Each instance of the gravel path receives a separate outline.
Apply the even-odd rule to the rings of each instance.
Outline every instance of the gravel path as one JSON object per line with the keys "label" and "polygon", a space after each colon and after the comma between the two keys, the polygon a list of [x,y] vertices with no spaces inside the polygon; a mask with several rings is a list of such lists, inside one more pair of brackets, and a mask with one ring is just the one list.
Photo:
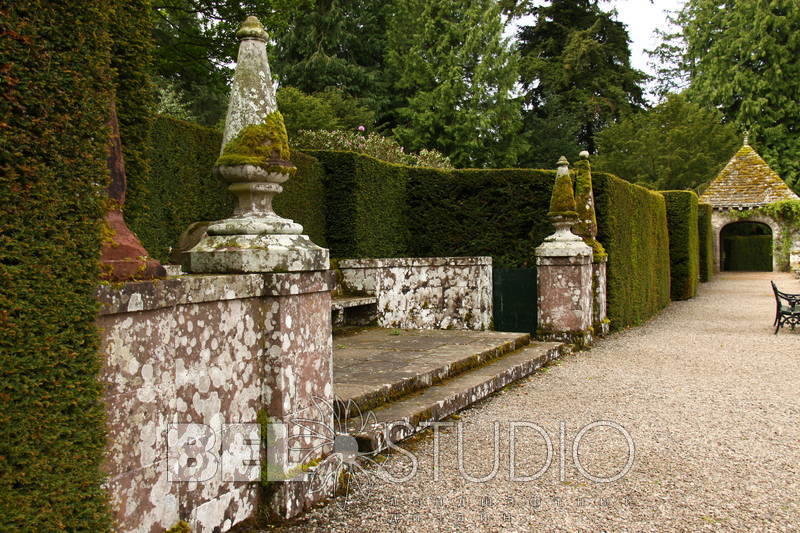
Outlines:
{"label": "gravel path", "polygon": [[[398,475],[412,471],[408,458],[396,452],[366,479],[374,480],[350,497],[346,505],[331,504],[279,529],[284,532],[335,531],[349,532],[406,531],[684,531],[707,530],[778,531],[800,530],[800,331],[770,334],[774,305],[768,282],[773,277],[786,292],[800,292],[800,282],[784,274],[726,274],[703,286],[697,299],[675,303],[646,325],[603,339],[590,351],[568,357],[448,420],[454,425],[439,432],[438,481],[433,474],[435,443],[431,431],[404,445],[418,460],[416,474],[403,484],[376,480],[382,469]],[[544,431],[552,445],[552,464],[536,481],[510,481],[510,422],[530,421]],[[547,442],[533,427],[517,428],[515,446],[516,476],[533,475],[546,464]],[[499,468],[495,478],[484,482],[468,481],[458,468],[458,423],[463,428],[463,471],[476,478],[492,473],[495,422],[500,429]],[[596,482],[588,477],[611,479],[625,468],[630,449],[623,432],[630,436],[635,447],[632,469],[616,481]],[[579,471],[573,458],[573,445],[580,430],[596,420],[614,423],[587,429],[579,443]],[[562,423],[565,429],[564,454],[559,436]]]}

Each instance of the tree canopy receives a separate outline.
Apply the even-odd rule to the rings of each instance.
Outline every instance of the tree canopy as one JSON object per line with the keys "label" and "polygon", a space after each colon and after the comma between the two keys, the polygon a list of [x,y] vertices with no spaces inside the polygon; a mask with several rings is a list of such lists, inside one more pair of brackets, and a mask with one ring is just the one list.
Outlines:
{"label": "tree canopy", "polygon": [[605,129],[597,135],[599,153],[594,162],[595,169],[613,173],[627,180],[660,190],[697,189],[714,178],[740,145],[742,139],[733,125],[723,123],[721,113],[689,102],[682,95],[670,95],[665,102],[646,112],[635,114]]}
{"label": "tree canopy", "polygon": [[657,51],[663,61],[662,74],[685,79],[688,84],[686,94],[690,100],[704,106],[720,110],[725,120],[737,124],[740,129],[749,131],[752,142],[757,145],[767,162],[796,190],[800,190],[800,61],[800,5],[794,0],[688,0],[684,8],[673,18],[678,30],[664,36],[664,42]]}

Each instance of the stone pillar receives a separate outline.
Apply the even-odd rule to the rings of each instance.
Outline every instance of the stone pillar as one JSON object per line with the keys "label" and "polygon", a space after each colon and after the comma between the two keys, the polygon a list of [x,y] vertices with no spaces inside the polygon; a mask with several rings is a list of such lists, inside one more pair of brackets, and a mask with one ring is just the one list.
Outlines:
{"label": "stone pillar", "polygon": [[536,249],[538,297],[538,335],[545,340],[554,340],[571,343],[581,347],[590,344],[592,339],[593,304],[592,283],[592,249],[578,236],[571,232],[571,228],[577,221],[572,183],[566,158],[562,157],[558,163],[558,169],[549,213],[557,230]]}
{"label": "stone pillar", "polygon": [[329,252],[311,242],[301,225],[277,215],[272,209],[272,198],[282,192],[282,186],[296,171],[291,162],[285,126],[277,107],[266,50],[267,35],[258,19],[249,16],[236,35],[241,40],[229,104],[221,154],[215,166],[215,173],[230,184],[228,189],[237,196],[237,206],[230,218],[209,224],[206,235],[183,257],[184,270],[193,273],[265,273],[266,295],[271,299],[262,322],[264,336],[262,410],[263,431],[271,476],[261,481],[265,488],[261,511],[284,519],[294,516],[320,497],[320,492],[308,493],[308,476],[298,476],[299,467],[313,464],[332,448],[333,399],[330,291],[334,288],[329,273]]}

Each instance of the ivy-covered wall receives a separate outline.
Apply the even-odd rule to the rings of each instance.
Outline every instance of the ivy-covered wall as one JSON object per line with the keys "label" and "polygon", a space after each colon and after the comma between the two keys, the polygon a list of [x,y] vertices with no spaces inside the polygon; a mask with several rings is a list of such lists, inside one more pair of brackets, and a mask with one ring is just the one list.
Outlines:
{"label": "ivy-covered wall", "polygon": [[671,268],[671,294],[672,300],[683,300],[693,298],[697,292],[697,288],[700,277],[700,257],[698,227],[698,196],[692,191],[665,191],[661,193],[665,199],[669,232],[669,256]]}
{"label": "ivy-covered wall", "polygon": [[611,321],[611,328],[615,330],[641,324],[670,303],[670,274],[669,241],[665,200],[661,194],[627,182],[613,175],[593,172],[593,179],[598,227],[598,239],[608,254],[608,317]]}
{"label": "ivy-covered wall", "polygon": [[[235,201],[223,180],[212,173],[212,168],[219,154],[223,135],[215,130],[187,122],[166,117],[157,117],[153,124],[152,141],[148,150],[151,173],[129,175],[128,200],[125,213],[129,226],[139,237],[150,255],[164,262],[169,262],[169,250],[176,245],[179,236],[192,222],[217,220],[231,215]],[[285,191],[275,198],[274,207],[278,214],[303,224],[305,231],[317,245],[325,246],[325,198],[322,167],[316,159],[298,152],[292,152],[292,161],[298,168],[298,173],[283,185]]]}
{"label": "ivy-covered wall", "polygon": [[52,531],[111,531],[100,466],[105,452],[105,423],[100,384],[95,292],[99,274],[104,187],[108,179],[107,157],[111,77],[109,68],[111,43],[107,30],[112,2],[87,0],[78,7],[69,2],[31,2],[6,2],[0,10],[0,208],[0,427],[0,530],[13,532]]}
{"label": "ivy-covered wall", "polygon": [[700,282],[706,282],[710,281],[714,273],[714,249],[712,219],[713,208],[710,204],[702,203],[698,203],[698,227],[699,249],[699,266]]}

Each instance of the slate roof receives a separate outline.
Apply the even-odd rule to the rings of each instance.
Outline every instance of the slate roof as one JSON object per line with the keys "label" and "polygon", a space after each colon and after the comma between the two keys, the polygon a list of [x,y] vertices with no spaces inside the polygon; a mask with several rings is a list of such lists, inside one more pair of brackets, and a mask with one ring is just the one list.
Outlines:
{"label": "slate roof", "polygon": [[764,205],[786,199],[800,199],[769,166],[750,145],[745,142],[723,169],[717,177],[713,180],[700,198],[701,202],[708,203],[717,208],[750,208]]}

